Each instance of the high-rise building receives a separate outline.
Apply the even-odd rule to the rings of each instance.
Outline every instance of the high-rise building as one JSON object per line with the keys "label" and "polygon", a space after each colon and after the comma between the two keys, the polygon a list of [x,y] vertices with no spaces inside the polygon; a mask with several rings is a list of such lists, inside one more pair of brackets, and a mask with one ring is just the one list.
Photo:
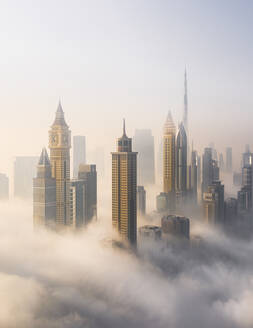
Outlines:
{"label": "high-rise building", "polygon": [[212,160],[212,180],[214,181],[218,181],[220,178],[219,169],[218,162],[216,160]]}
{"label": "high-rise building", "polygon": [[206,148],[205,147],[204,152],[202,159],[202,194],[207,191],[209,185],[211,185],[213,181],[213,168],[212,153],[212,149],[210,148]]}
{"label": "high-rise building", "polygon": [[242,167],[247,167],[245,166],[253,165],[253,153],[250,152],[250,150],[249,145],[246,145],[246,148],[244,154],[243,152],[242,161]]}
{"label": "high-rise building", "polygon": [[168,207],[168,193],[161,192],[158,196],[157,194],[156,200],[156,204],[157,210],[159,212],[163,212],[167,211]]}
{"label": "high-rise building", "polygon": [[222,224],[224,221],[224,185],[221,184],[221,181],[213,181],[213,183],[212,184],[208,186],[208,189],[206,193],[205,191],[203,195],[204,211],[205,217],[207,222],[215,224],[218,223]]}
{"label": "high-rise building", "polygon": [[170,215],[162,217],[161,222],[162,234],[165,235],[169,234],[175,237],[177,237],[189,239],[190,237],[190,222],[189,218],[184,217],[176,215]]}
{"label": "high-rise building", "polygon": [[97,220],[97,176],[96,165],[92,164],[93,165],[87,164],[81,164],[79,167],[78,178],[79,180],[84,181],[84,211],[83,215],[84,219],[84,224],[90,223],[89,222],[93,219]]}
{"label": "high-rise building", "polygon": [[188,168],[187,186],[189,198],[194,202],[198,201],[197,200],[198,186],[198,157],[197,152],[193,150],[191,154],[191,164]]}
{"label": "high-rise building", "polygon": [[74,136],[73,139],[73,177],[77,178],[78,174],[79,166],[81,164],[86,164],[86,140],[85,136]]}
{"label": "high-rise building", "polygon": [[137,153],[132,151],[132,142],[131,138],[128,138],[125,131],[125,122],[124,120],[122,137],[117,140],[117,152],[112,152],[112,225],[120,234],[123,238],[127,240],[132,244],[136,244],[137,218],[137,171]]}
{"label": "high-rise building", "polygon": [[0,174],[0,200],[5,200],[9,198],[9,179],[5,174],[1,173]]}
{"label": "high-rise building", "polygon": [[225,166],[224,161],[223,155],[221,152],[219,155],[219,167],[221,171],[224,171]]}
{"label": "high-rise building", "polygon": [[225,223],[226,225],[230,225],[234,223],[236,221],[237,217],[238,207],[238,203],[237,199],[233,198],[228,198],[225,202]]}
{"label": "high-rise building", "polygon": [[58,230],[65,226],[71,226],[70,209],[70,159],[71,137],[71,133],[68,126],[65,121],[64,117],[64,113],[62,109],[61,103],[59,103],[54,122],[49,132],[50,161],[52,168],[52,177],[56,179],[56,223]]}
{"label": "high-rise building", "polygon": [[163,145],[163,191],[168,194],[169,204],[169,208],[174,208],[175,204],[176,178],[176,152],[175,137],[176,131],[175,126],[173,122],[172,116],[170,110],[169,112],[164,126]]}
{"label": "high-rise building", "polygon": [[138,152],[138,183],[145,186],[155,184],[155,175],[154,152],[154,138],[150,129],[137,129],[133,138],[133,150]]}
{"label": "high-rise building", "polygon": [[33,219],[35,227],[46,227],[55,228],[56,221],[56,179],[52,177],[51,166],[46,149],[47,148],[43,148],[37,167],[37,176],[33,180]]}
{"label": "high-rise building", "polygon": [[226,150],[226,171],[228,172],[232,172],[232,149],[231,147],[227,147]]}
{"label": "high-rise building", "polygon": [[78,229],[83,227],[85,224],[85,181],[83,180],[73,179],[72,181],[71,179],[70,190],[70,224],[74,229]]}
{"label": "high-rise building", "polygon": [[160,240],[161,238],[161,227],[156,226],[152,225],[146,225],[144,226],[143,226],[138,229],[139,235],[141,241],[153,241]]}
{"label": "high-rise building", "polygon": [[188,102],[187,85],[187,73],[185,68],[184,83],[184,110],[183,119],[183,123],[186,133],[188,133]]}
{"label": "high-rise building", "polygon": [[33,179],[36,175],[36,168],[39,158],[36,156],[19,156],[15,158],[14,167],[14,196],[18,198],[32,198],[33,192]]}
{"label": "high-rise building", "polygon": [[187,137],[185,129],[183,124],[181,123],[179,126],[179,128],[176,140],[176,189],[184,195],[185,195],[187,187]]}
{"label": "high-rise building", "polygon": [[145,216],[146,212],[146,192],[143,186],[137,186],[137,211],[138,215],[143,216]]}
{"label": "high-rise building", "polygon": [[252,208],[252,193],[251,188],[247,187],[249,186],[244,186],[239,190],[237,194],[238,204],[238,213],[241,214],[248,212],[250,212]]}

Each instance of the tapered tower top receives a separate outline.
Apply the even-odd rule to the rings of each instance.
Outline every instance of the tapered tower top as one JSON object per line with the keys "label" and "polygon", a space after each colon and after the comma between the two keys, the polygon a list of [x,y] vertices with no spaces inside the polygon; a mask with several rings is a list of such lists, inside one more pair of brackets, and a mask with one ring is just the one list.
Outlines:
{"label": "tapered tower top", "polygon": [[125,119],[123,119],[123,134],[121,138],[118,138],[117,143],[117,151],[120,152],[131,152],[132,150],[132,139],[127,137],[126,132],[125,123]]}
{"label": "tapered tower top", "polygon": [[60,100],[58,106],[56,113],[55,119],[53,125],[54,127],[55,125],[62,126],[67,126],[66,122],[65,121],[64,114]]}
{"label": "tapered tower top", "polygon": [[169,110],[166,121],[164,125],[164,135],[173,134],[177,133],[176,132],[176,128],[173,121],[171,111]]}
{"label": "tapered tower top", "polygon": [[45,166],[50,166],[50,162],[47,152],[46,148],[44,147],[42,150],[39,160],[38,165]]}

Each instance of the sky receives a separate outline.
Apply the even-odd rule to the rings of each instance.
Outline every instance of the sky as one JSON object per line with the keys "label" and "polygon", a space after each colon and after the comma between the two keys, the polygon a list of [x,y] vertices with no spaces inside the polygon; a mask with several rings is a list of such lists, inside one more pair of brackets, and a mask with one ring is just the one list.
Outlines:
{"label": "sky", "polygon": [[252,91],[253,79],[252,60],[253,56],[252,33],[252,22],[253,2],[229,0],[215,1],[186,0],[182,1],[118,0],[27,1],[2,0],[0,7],[0,69],[0,109],[1,115],[0,144],[1,152],[0,171],[12,175],[14,157],[24,155],[39,155],[42,147],[48,144],[48,130],[53,121],[57,106],[60,98],[72,135],[86,135],[88,150],[103,146],[106,156],[106,164],[110,166],[110,152],[115,150],[115,140],[122,134],[122,118],[126,118],[128,136],[133,136],[135,128],[151,128],[158,145],[167,113],[171,108],[176,125],[182,120],[183,106],[183,80],[185,66],[188,73],[190,139],[194,139],[194,145],[200,152],[213,141],[220,152],[227,146],[233,146],[238,167],[240,161],[239,157],[246,143],[251,144],[253,109]]}

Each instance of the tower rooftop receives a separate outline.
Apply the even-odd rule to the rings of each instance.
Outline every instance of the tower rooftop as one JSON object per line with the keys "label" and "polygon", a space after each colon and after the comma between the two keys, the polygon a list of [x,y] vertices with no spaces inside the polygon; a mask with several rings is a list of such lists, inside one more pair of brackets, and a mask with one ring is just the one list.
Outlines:
{"label": "tower rooftop", "polygon": [[56,113],[55,119],[53,125],[67,126],[66,122],[65,121],[64,114],[60,100],[58,106]]}
{"label": "tower rooftop", "polygon": [[175,134],[176,130],[176,128],[173,121],[171,111],[169,110],[166,121],[164,125],[164,132],[165,136],[167,134]]}
{"label": "tower rooftop", "polygon": [[42,150],[39,160],[38,165],[49,166],[50,166],[50,162],[47,152],[46,148],[44,147]]}

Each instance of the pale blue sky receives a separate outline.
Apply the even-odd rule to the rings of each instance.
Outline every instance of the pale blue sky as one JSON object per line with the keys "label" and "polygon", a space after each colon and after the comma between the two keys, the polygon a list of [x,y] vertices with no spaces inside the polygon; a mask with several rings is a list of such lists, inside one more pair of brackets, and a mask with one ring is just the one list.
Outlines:
{"label": "pale blue sky", "polygon": [[227,145],[233,145],[239,153],[246,143],[252,144],[253,100],[253,71],[252,64],[253,52],[252,31],[253,1],[227,0],[187,0],[183,1],[141,0],[90,0],[52,1],[2,0],[0,7],[0,71],[1,151],[0,171],[8,172],[13,155],[39,155],[42,146],[47,144],[48,129],[53,120],[59,97],[61,98],[67,121],[73,134],[83,134],[87,136],[88,147],[105,145],[109,161],[109,151],[115,149],[114,141],[121,133],[121,120],[125,116],[130,137],[136,128],[151,128],[158,139],[168,109],[172,109],[176,124],[181,119],[183,106],[183,76],[185,64],[188,68],[189,84],[189,115],[191,131],[196,146],[200,149],[213,140],[221,150]]}

